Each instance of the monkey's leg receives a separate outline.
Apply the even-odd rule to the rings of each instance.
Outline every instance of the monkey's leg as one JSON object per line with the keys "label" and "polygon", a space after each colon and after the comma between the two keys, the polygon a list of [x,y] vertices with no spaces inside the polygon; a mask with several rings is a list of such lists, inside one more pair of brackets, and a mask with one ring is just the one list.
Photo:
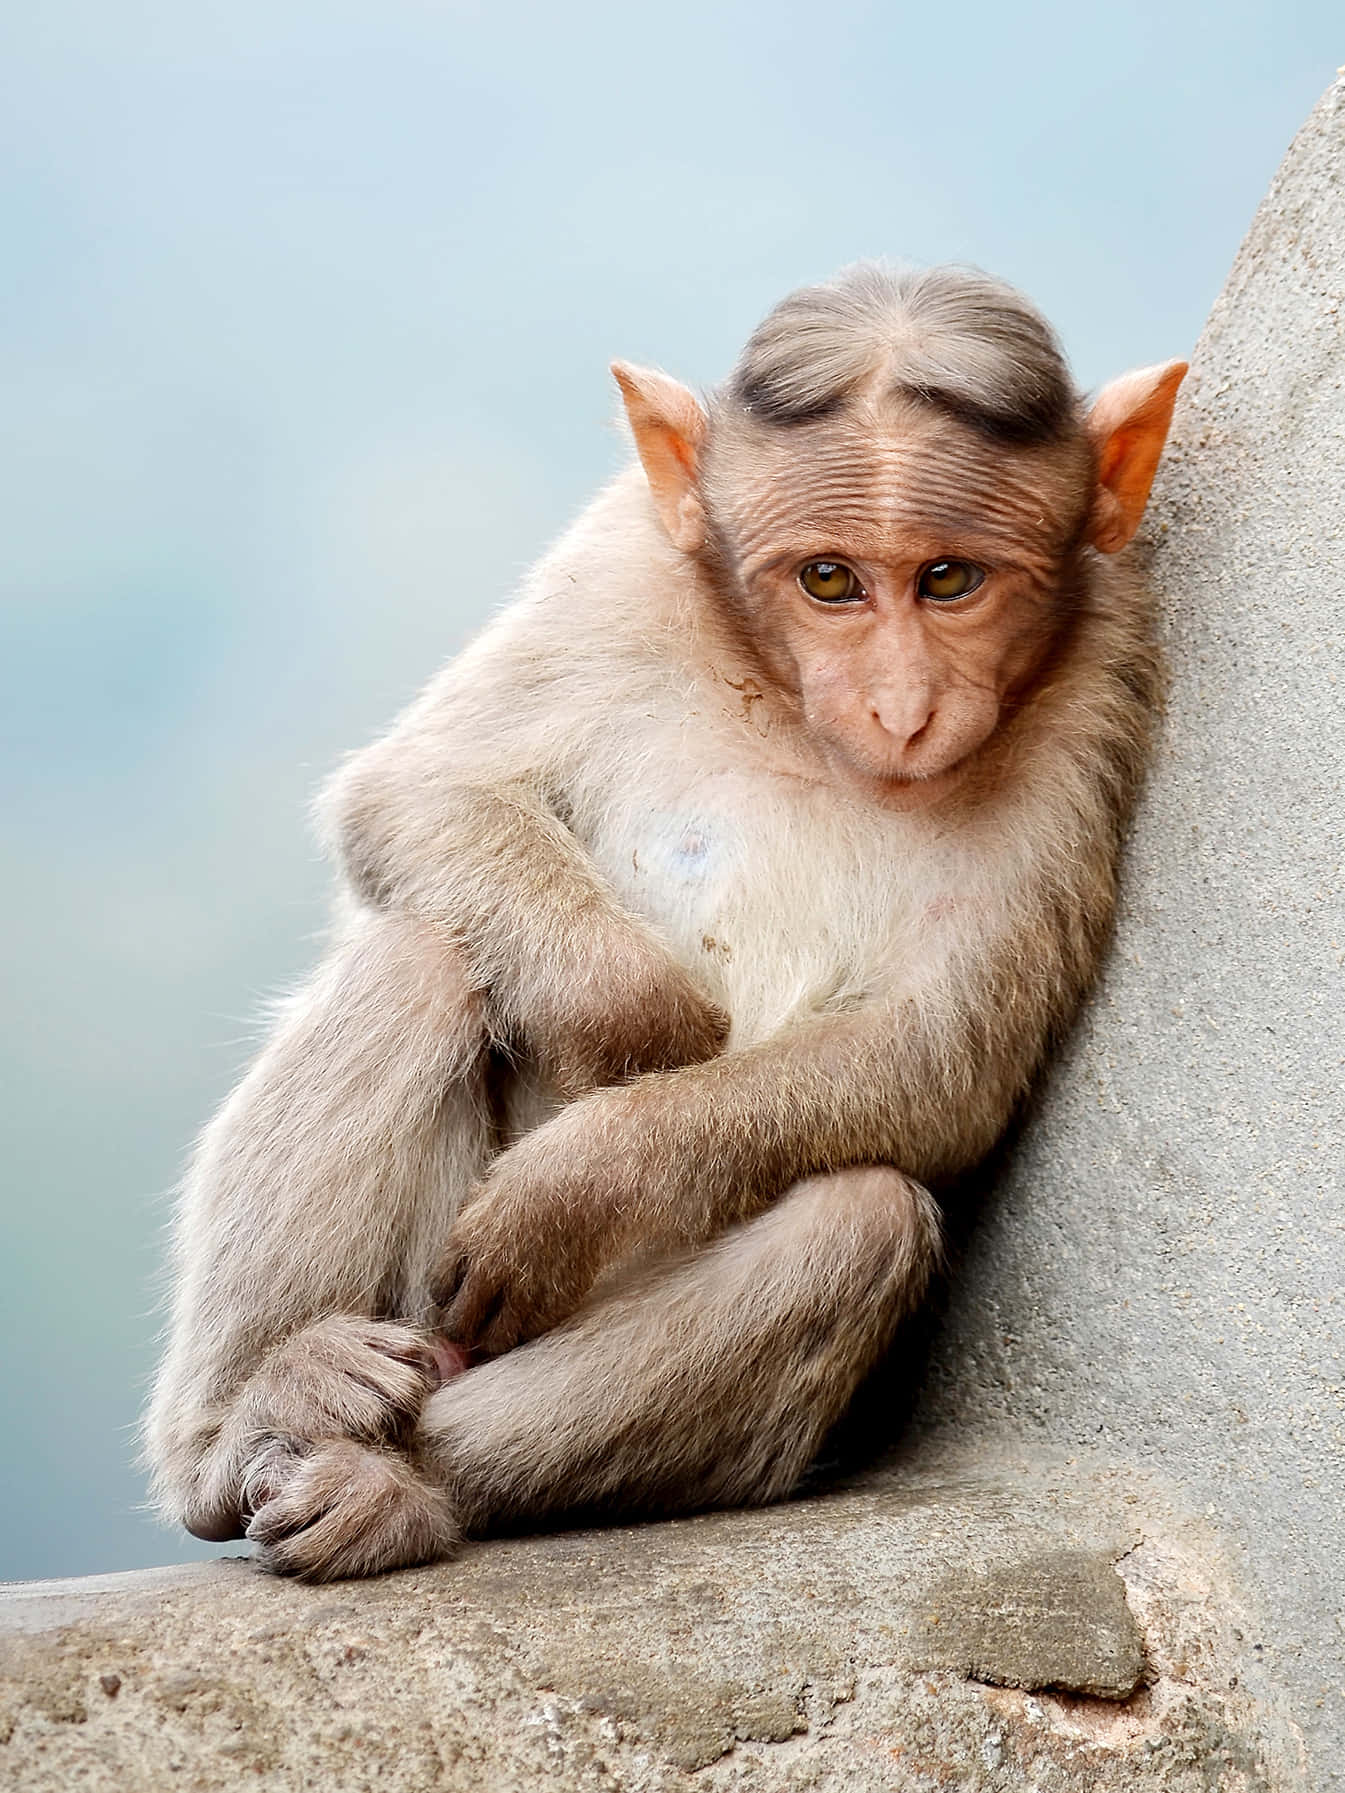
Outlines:
{"label": "monkey's leg", "polygon": [[901,1321],[922,1299],[941,1252],[939,1208],[924,1188],[890,1167],[866,1167],[807,1178],[759,1218],[724,1235],[698,1254],[587,1306],[572,1323],[449,1384],[429,1399],[422,1423],[422,1443],[447,1478],[467,1530],[587,1505],[654,1512],[776,1499],[793,1487]]}
{"label": "monkey's leg", "polygon": [[[463,1527],[478,1534],[502,1523],[585,1509],[655,1512],[768,1500],[788,1493],[903,1317],[922,1297],[941,1250],[937,1207],[924,1189],[893,1169],[863,1167],[798,1183],[772,1210],[690,1258],[652,1270],[607,1298],[598,1297],[564,1326],[449,1383],[427,1400],[417,1441],[419,1461],[447,1489]],[[403,1561],[395,1530],[382,1547],[359,1483],[339,1486],[349,1473],[340,1458],[320,1451],[296,1464],[251,1527],[273,1568],[310,1577],[366,1571]]]}
{"label": "monkey's leg", "polygon": [[[207,1130],[188,1175],[175,1244],[178,1278],[169,1345],[147,1419],[147,1442],[159,1505],[198,1535],[218,1539],[240,1535],[248,1520],[247,1476],[263,1487],[277,1440],[354,1439],[375,1447],[413,1430],[425,1395],[446,1369],[423,1325],[429,1316],[429,1279],[460,1199],[484,1167],[490,1146],[483,1023],[451,942],[434,925],[394,914],[361,913],[307,988],[294,999],[261,1057]],[[423,1533],[443,1516],[431,1513],[418,1522]]]}

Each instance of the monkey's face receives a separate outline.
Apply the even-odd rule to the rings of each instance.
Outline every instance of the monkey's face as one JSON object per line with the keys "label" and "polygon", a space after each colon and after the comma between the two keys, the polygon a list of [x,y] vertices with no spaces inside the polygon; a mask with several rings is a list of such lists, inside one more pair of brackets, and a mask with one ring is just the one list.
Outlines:
{"label": "monkey's face", "polygon": [[757,433],[714,456],[707,494],[746,626],[769,671],[794,695],[804,728],[831,762],[867,781],[901,786],[941,779],[969,763],[1032,680],[1066,614],[1065,589],[1089,490],[1090,459],[1083,441],[1041,450],[995,444],[958,422],[906,401],[886,404],[865,417]]}

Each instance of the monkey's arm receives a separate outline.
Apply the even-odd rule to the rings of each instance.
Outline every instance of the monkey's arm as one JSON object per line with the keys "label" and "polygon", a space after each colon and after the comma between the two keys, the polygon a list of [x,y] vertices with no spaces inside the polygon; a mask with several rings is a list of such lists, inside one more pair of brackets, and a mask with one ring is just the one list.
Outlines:
{"label": "monkey's arm", "polygon": [[415,1465],[335,1439],[291,1452],[279,1441],[250,1533],[268,1567],[315,1580],[404,1564],[430,1502],[446,1500],[462,1531],[474,1536],[551,1516],[660,1514],[777,1499],[790,1491],[902,1320],[920,1301],[941,1255],[938,1207],[925,1190],[890,1167],[868,1167],[805,1180],[752,1223],[730,1230],[706,1249],[633,1277],[547,1336],[454,1379],[428,1398],[414,1441]]}
{"label": "monkey's arm", "polygon": [[146,1443],[161,1507],[203,1537],[239,1536],[246,1520],[243,1480],[269,1438],[359,1437],[373,1442],[412,1426],[437,1369],[426,1333],[427,1286],[459,1199],[489,1160],[483,1017],[442,930],[402,915],[354,913],[341,924],[326,962],[284,1008],[270,1043],[206,1131],[188,1170],[177,1224],[177,1274],[172,1327],[148,1415]]}
{"label": "monkey's arm", "polygon": [[937,1180],[981,1157],[999,1134],[1039,1059],[1049,1018],[1046,1005],[1021,1001],[1009,1015],[988,988],[977,1002],[892,1002],[843,1016],[816,1019],[754,1047],[591,1094],[502,1154],[453,1230],[441,1283],[449,1335],[497,1351],[546,1331],[579,1306],[602,1270],[631,1257],[699,1244],[768,1207],[791,1184],[804,1176],[866,1164],[891,1164],[923,1181]]}
{"label": "monkey's arm", "polygon": [[720,1051],[729,1021],[705,996],[646,924],[620,906],[549,799],[540,774],[461,766],[461,723],[450,735],[423,726],[398,732],[351,762],[329,791],[325,806],[347,873],[365,900],[445,925],[458,944],[474,986],[485,993],[488,1021],[497,1038],[523,1043],[570,1094],[636,1072],[696,1062]]}

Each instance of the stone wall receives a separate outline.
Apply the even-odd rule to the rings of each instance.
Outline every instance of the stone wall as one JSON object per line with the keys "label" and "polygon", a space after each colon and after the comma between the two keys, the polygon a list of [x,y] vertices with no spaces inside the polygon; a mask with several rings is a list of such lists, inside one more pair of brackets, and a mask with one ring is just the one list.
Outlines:
{"label": "stone wall", "polygon": [[1124,899],[1109,968],[988,1205],[957,1286],[922,1411],[925,1425],[1099,1452],[1164,1473],[1188,1504],[1220,1525],[1263,1612],[1256,1656],[1307,1732],[1323,1787],[1345,1787],[1345,938],[1345,79],[1328,92],[1296,140],[1255,221],[1196,351],[1147,525],[1172,674],[1167,726],[1128,852]]}

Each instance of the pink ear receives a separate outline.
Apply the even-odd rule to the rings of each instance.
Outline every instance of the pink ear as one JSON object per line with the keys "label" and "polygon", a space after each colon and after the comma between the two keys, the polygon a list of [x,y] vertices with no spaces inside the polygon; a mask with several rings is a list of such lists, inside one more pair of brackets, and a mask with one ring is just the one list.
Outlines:
{"label": "pink ear", "polygon": [[1086,423],[1097,450],[1097,487],[1089,527],[1089,540],[1102,552],[1116,553],[1132,539],[1142,519],[1157,465],[1167,438],[1178,388],[1189,367],[1184,361],[1174,361],[1125,374],[1102,389]]}
{"label": "pink ear", "polygon": [[658,514],[672,541],[687,554],[695,553],[705,545],[706,525],[698,487],[699,458],[709,421],[694,394],[668,375],[614,361],[611,370],[621,390],[628,420]]}

